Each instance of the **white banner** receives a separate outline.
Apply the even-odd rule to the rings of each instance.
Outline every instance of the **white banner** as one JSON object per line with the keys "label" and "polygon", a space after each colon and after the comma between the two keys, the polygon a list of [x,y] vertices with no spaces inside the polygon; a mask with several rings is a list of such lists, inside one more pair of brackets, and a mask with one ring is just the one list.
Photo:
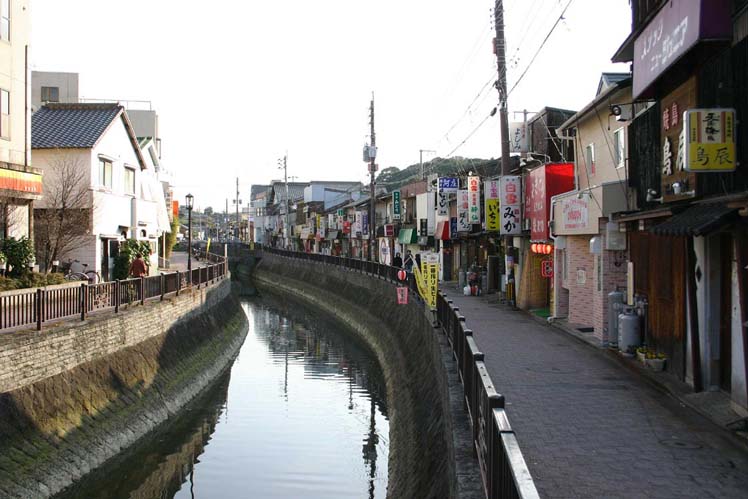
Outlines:
{"label": "white banner", "polygon": [[470,176],[467,178],[469,198],[468,196],[469,205],[468,220],[471,224],[481,224],[480,193],[480,177],[476,176]]}
{"label": "white banner", "polygon": [[434,235],[436,229],[435,208],[436,201],[435,203],[436,192],[428,192],[426,200],[427,200],[427,235]]}
{"label": "white banner", "polygon": [[471,232],[471,225],[469,221],[469,194],[467,189],[458,189],[457,202],[458,213],[457,220],[457,232]]}
{"label": "white banner", "polygon": [[517,176],[502,176],[500,180],[500,199],[501,221],[500,233],[503,235],[518,235],[522,233],[521,220],[521,177]]}

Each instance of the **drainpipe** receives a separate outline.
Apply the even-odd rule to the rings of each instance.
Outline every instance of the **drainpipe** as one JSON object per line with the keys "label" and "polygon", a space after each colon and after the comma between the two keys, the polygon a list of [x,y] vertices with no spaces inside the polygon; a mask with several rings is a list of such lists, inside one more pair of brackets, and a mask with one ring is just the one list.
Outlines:
{"label": "drainpipe", "polygon": [[[550,209],[549,226],[549,238],[553,241],[554,251],[554,276],[553,278],[555,282],[555,274],[556,270],[555,259],[556,237],[554,233],[555,227],[555,205],[558,195],[556,195],[551,197]],[[553,311],[557,310],[558,295],[558,291],[553,293],[553,303],[551,303]],[[554,321],[560,317],[552,315],[547,318],[547,321],[550,325]]]}

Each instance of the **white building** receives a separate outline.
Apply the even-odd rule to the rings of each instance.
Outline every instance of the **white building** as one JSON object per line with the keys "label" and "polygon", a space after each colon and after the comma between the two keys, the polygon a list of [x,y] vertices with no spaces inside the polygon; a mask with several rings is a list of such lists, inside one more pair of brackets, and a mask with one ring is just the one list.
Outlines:
{"label": "white building", "polygon": [[128,239],[147,240],[151,246],[151,272],[158,268],[157,250],[160,236],[170,230],[162,188],[158,180],[153,161],[143,153],[124,107],[118,104],[78,104],[50,104],[42,107],[32,115],[32,144],[36,165],[45,172],[44,187],[48,195],[37,204],[38,209],[60,208],[49,205],[55,197],[51,193],[65,182],[63,171],[72,167],[82,173],[78,180],[89,190],[85,208],[91,211],[89,231],[67,254],[57,256],[63,263],[69,259],[78,260],[99,272],[104,280],[110,278],[120,242]]}

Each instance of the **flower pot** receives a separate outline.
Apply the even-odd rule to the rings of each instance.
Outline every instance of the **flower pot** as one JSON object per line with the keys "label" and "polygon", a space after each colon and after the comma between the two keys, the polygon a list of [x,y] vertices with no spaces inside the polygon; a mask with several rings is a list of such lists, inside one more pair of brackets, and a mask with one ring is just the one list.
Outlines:
{"label": "flower pot", "polygon": [[638,361],[642,363],[642,364],[646,364],[646,353],[637,351],[637,357]]}
{"label": "flower pot", "polygon": [[646,363],[652,370],[657,371],[663,371],[665,364],[665,359],[646,359]]}

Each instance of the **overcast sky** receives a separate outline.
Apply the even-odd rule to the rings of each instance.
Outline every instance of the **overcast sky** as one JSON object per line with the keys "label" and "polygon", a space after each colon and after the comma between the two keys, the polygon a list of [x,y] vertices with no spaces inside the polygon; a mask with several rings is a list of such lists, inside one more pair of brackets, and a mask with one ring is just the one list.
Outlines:
{"label": "overcast sky", "polygon": [[[191,0],[32,0],[32,66],[34,70],[79,72],[81,97],[150,100],[159,115],[164,161],[175,174],[175,193],[180,201],[188,191],[195,195],[197,206],[222,209],[226,198],[233,198],[238,175],[243,203],[249,202],[249,186],[283,178],[276,161],[288,151],[288,174],[302,180],[366,180],[367,173],[361,150],[369,135],[368,104],[374,91],[376,110],[375,122],[380,167],[403,167],[419,161],[419,149],[436,150],[423,157],[455,155],[487,158],[500,156],[498,114],[484,123],[464,145],[457,147],[481,123],[499,99],[491,84],[497,75],[493,47],[493,0],[268,0],[218,0],[198,2]],[[578,110],[594,97],[601,71],[628,71],[628,66],[610,64],[610,58],[631,30],[628,0],[575,0],[509,99],[510,122],[514,111],[541,109],[544,105]],[[508,87],[513,87],[569,0],[506,0]]]}

